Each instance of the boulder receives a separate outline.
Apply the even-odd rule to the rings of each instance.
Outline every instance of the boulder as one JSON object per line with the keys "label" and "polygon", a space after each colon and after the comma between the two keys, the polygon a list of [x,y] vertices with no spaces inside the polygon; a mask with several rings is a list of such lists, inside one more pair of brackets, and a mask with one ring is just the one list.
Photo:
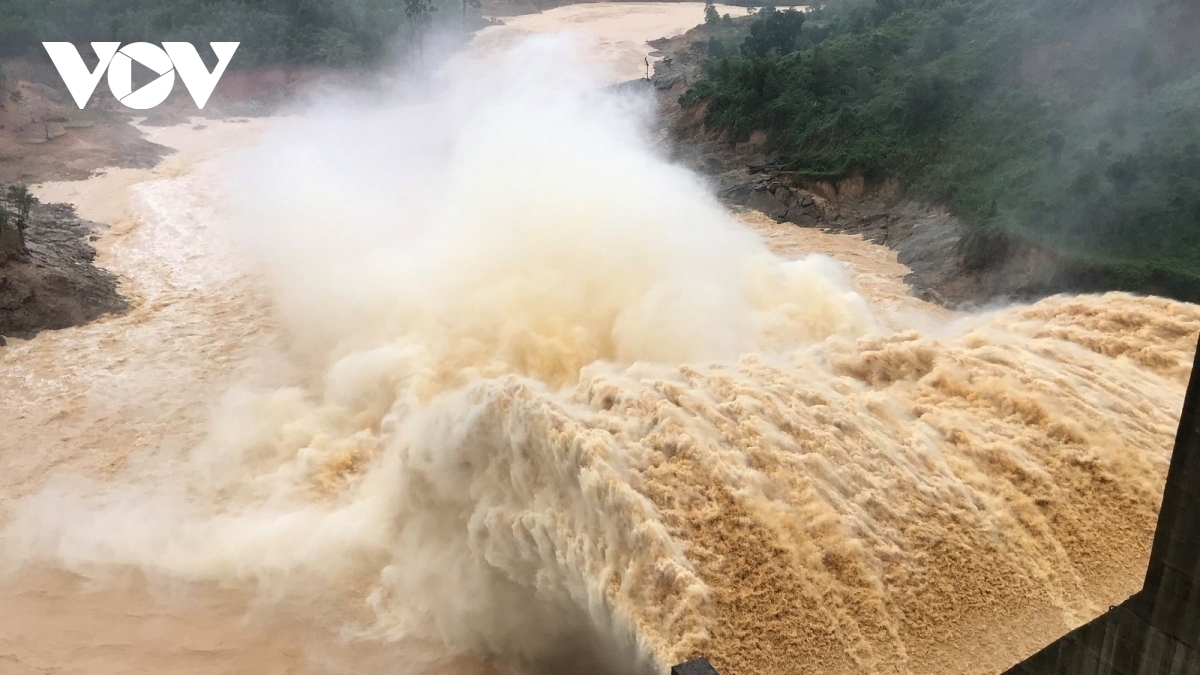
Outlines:
{"label": "boulder", "polygon": [[759,211],[777,220],[783,219],[788,212],[788,207],[769,191],[763,188],[753,190],[746,202],[746,206]]}
{"label": "boulder", "polygon": [[719,675],[706,658],[701,657],[687,662],[675,665],[671,668],[670,675]]}
{"label": "boulder", "polygon": [[758,188],[760,188],[759,184],[752,182],[748,182],[733,186],[721,192],[720,197],[732,203],[742,205],[746,205],[752,193]]}
{"label": "boulder", "polygon": [[651,82],[654,88],[658,90],[669,90],[677,84],[682,83],[686,84],[686,79],[681,73],[671,73],[662,75],[655,75],[651,78]]}
{"label": "boulder", "polygon": [[784,220],[803,227],[817,227],[820,223],[820,218],[818,213],[811,207],[803,207],[796,203],[788,210]]}

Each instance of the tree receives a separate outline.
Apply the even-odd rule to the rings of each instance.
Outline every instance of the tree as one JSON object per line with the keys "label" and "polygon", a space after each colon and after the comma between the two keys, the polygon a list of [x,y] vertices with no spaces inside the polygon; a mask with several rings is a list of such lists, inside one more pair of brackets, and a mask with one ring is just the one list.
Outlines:
{"label": "tree", "polygon": [[871,18],[874,25],[878,26],[882,24],[891,16],[901,9],[900,0],[876,0],[875,4],[870,9]]}
{"label": "tree", "polygon": [[416,27],[423,28],[431,21],[432,14],[436,9],[431,0],[404,0],[404,7],[405,15]]}
{"label": "tree", "polygon": [[804,13],[793,9],[777,11],[769,5],[763,9],[750,27],[749,34],[742,43],[741,50],[745,55],[766,56],[772,53],[782,56],[791,53],[796,50],[805,17]]}
{"label": "tree", "polygon": [[710,27],[715,27],[719,25],[720,21],[720,16],[712,0],[706,0],[704,8],[704,24]]}
{"label": "tree", "polygon": [[6,192],[0,195],[0,235],[11,227],[15,228],[18,234],[18,241],[21,248],[25,247],[25,234],[31,209],[36,200],[24,185],[15,185],[8,188]]}
{"label": "tree", "polygon": [[16,227],[23,237],[31,209],[36,199],[26,186],[22,185],[9,186],[6,197],[9,206],[12,210],[12,216]]}
{"label": "tree", "polygon": [[1134,157],[1126,156],[1112,163],[1105,171],[1105,175],[1113,185],[1114,189],[1120,194],[1127,194],[1133,185],[1138,182],[1141,172],[1140,162]]}
{"label": "tree", "polygon": [[937,127],[952,107],[952,88],[949,82],[940,75],[931,75],[924,73],[917,73],[907,81],[904,92],[906,101],[904,122],[910,132],[924,132]]}
{"label": "tree", "polygon": [[417,50],[419,60],[423,58],[422,37],[432,20],[432,15],[437,9],[433,4],[433,0],[404,0],[404,12],[411,28],[411,39]]}

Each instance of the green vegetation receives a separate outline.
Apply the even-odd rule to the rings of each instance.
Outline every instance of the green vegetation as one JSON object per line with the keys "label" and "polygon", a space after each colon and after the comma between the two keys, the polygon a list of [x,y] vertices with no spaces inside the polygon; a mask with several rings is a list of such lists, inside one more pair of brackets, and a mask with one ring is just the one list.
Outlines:
{"label": "green vegetation", "polygon": [[765,8],[749,24],[721,30],[705,45],[707,78],[684,95],[685,106],[707,101],[706,122],[738,139],[763,128],[783,168],[813,179],[837,178],[859,170],[869,179],[900,178],[911,193],[949,206],[972,230],[964,242],[967,263],[982,266],[1017,242],[1028,242],[1059,253],[1066,273],[1084,285],[1154,292],[1200,301],[1200,42],[1200,5],[1191,0],[1145,0],[1133,3],[1110,0],[842,0],[799,17]]}
{"label": "green vegetation", "polygon": [[791,9],[780,12],[770,8],[750,24],[748,33],[742,42],[740,49],[741,54],[760,57],[775,56],[783,56],[793,53],[799,47],[798,42],[805,19],[805,13]]}
{"label": "green vegetation", "polygon": [[12,227],[18,232],[20,240],[24,242],[24,236],[32,206],[36,203],[36,197],[23,185],[12,185],[0,198],[0,234]]}
{"label": "green vegetation", "polygon": [[371,63],[385,56],[396,36],[411,36],[430,21],[431,15],[444,4],[446,10],[461,5],[465,22],[467,0],[0,0],[0,55],[27,55],[39,53],[41,41],[69,41],[80,45],[93,41],[149,42],[190,41],[202,46],[212,41],[236,41],[242,44],[232,67],[241,68],[280,63],[345,66]]}
{"label": "green vegetation", "polygon": [[[16,86],[16,82],[10,82],[3,62],[0,62],[0,109],[4,109],[7,102],[20,103],[23,99],[23,94]],[[9,90],[10,85],[13,87]]]}
{"label": "green vegetation", "polygon": [[718,25],[721,17],[718,11],[716,10],[714,2],[711,0],[707,0],[704,7],[704,24],[711,27]]}

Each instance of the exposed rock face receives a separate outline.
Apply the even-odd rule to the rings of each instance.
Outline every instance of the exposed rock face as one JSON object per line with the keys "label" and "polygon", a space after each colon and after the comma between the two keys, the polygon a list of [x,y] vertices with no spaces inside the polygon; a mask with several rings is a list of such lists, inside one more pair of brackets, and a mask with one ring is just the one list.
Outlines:
{"label": "exposed rock face", "polygon": [[42,330],[63,328],[88,322],[106,314],[127,311],[128,305],[117,291],[117,277],[91,264],[96,253],[87,240],[100,225],[77,218],[69,204],[37,204],[33,209],[22,248],[14,230],[6,230],[0,237],[0,336],[28,338]]}
{"label": "exposed rock face", "polygon": [[761,173],[744,183],[719,190],[719,196],[732,207],[758,210],[780,222],[790,222],[805,227],[817,227],[826,231],[855,235],[896,250],[900,262],[912,269],[907,279],[917,297],[952,307],[969,307],[1010,299],[1031,299],[1074,287],[1080,282],[1063,271],[1055,254],[1031,245],[1011,246],[995,255],[981,268],[973,268],[966,262],[963,250],[966,227],[946,210],[901,197],[894,187],[867,188],[854,176],[836,185],[802,182],[796,187],[788,175]]}
{"label": "exposed rock face", "polygon": [[780,197],[759,185],[750,190],[745,206],[764,213],[777,220],[781,220],[786,217],[788,209],[781,192]]}
{"label": "exposed rock face", "polygon": [[762,212],[778,221],[863,237],[898,251],[898,259],[913,271],[907,278],[916,296],[951,307],[976,306],[1009,299],[1031,299],[1066,290],[1087,290],[1095,281],[1073,277],[1054,253],[1030,244],[1011,245],[991,255],[981,264],[969,265],[963,253],[966,227],[945,209],[906,198],[897,180],[874,185],[855,173],[835,182],[805,180],[774,165],[766,136],[759,131],[739,143],[704,126],[705,103],[685,109],[678,100],[701,76],[700,57],[690,46],[709,37],[702,26],[683,35],[651,42],[663,55],[650,82],[659,100],[659,136],[672,159],[708,177],[717,195],[732,208],[747,208]]}

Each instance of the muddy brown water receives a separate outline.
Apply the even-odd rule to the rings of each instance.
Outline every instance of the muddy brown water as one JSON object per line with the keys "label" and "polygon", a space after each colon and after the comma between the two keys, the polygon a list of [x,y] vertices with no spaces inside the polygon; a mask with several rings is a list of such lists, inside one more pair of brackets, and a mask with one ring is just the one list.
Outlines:
{"label": "muddy brown water", "polygon": [[[100,241],[98,263],[118,274],[134,308],[129,314],[11,344],[0,352],[0,512],[6,525],[5,552],[19,563],[0,580],[0,671],[19,673],[409,673],[559,672],[583,657],[599,670],[649,672],[702,653],[728,675],[768,672],[994,673],[1136,590],[1143,573],[1174,428],[1200,322],[1200,306],[1120,294],[1056,298],[969,316],[953,314],[910,297],[895,253],[857,238],[801,229],[749,214],[728,240],[730,256],[748,250],[744,263],[711,271],[740,281],[737,313],[734,356],[688,360],[705,341],[656,331],[653,314],[570,316],[581,297],[598,306],[637,295],[638,255],[606,286],[569,276],[592,253],[533,225],[538,247],[494,240],[488,255],[524,254],[567,276],[526,279],[480,263],[447,290],[469,311],[436,314],[376,344],[347,343],[319,367],[294,361],[267,280],[215,227],[229,217],[218,178],[228,151],[253,145],[277,122],[267,119],[143,129],[151,140],[180,150],[152,170],[111,170],[85,181],[36,186],[42,200],[73,202],[82,217],[113,225]],[[685,29],[699,20],[701,4],[606,3],[558,8],[482,32],[476,54],[494,55],[517,36],[566,26],[592,32],[614,79],[626,79],[649,52],[644,40]],[[609,239],[583,227],[583,241],[663,255],[675,239],[654,239],[650,219]],[[719,332],[723,313],[666,303],[648,307]],[[249,384],[267,392],[235,407],[243,416],[223,417],[219,403]],[[678,265],[693,283],[706,258],[681,239]],[[804,258],[813,252],[843,262],[841,272]],[[740,236],[752,231],[776,257],[766,257]]]}

